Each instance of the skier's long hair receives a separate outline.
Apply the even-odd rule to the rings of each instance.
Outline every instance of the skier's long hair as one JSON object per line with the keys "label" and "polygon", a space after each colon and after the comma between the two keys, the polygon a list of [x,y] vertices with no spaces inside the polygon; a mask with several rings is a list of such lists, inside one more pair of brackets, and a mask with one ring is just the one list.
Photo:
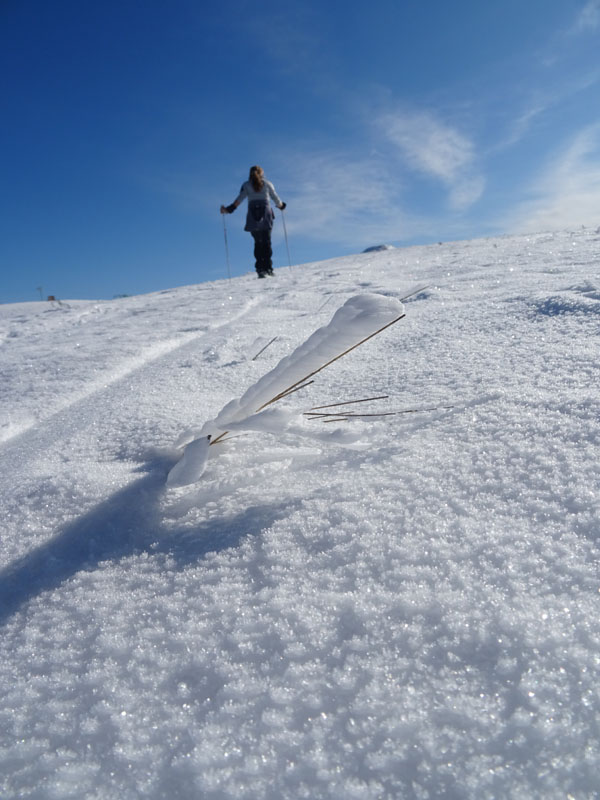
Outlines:
{"label": "skier's long hair", "polygon": [[263,189],[264,183],[264,171],[262,167],[255,165],[250,168],[249,179],[255,191],[259,191]]}

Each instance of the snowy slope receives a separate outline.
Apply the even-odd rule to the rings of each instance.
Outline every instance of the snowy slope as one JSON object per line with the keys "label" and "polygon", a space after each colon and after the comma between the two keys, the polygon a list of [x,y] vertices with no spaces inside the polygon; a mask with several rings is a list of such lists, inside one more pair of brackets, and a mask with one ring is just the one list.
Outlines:
{"label": "snowy slope", "polygon": [[[269,798],[588,798],[596,796],[600,773],[600,583],[597,540],[600,528],[600,368],[600,235],[581,230],[390,250],[276,271],[276,279],[258,282],[251,276],[108,302],[0,306],[0,487],[3,515],[0,555],[0,797],[5,798],[90,798],[95,800]],[[361,406],[365,410],[440,409],[329,425],[313,419],[314,437],[257,431],[227,442],[196,485],[167,489],[165,479],[179,455],[173,445],[185,430],[202,427],[328,320],[349,297],[366,292],[399,298],[421,285],[429,286],[404,303],[406,318],[319,374],[314,384],[286,399],[286,408],[300,411],[322,404],[386,394],[391,397]]]}

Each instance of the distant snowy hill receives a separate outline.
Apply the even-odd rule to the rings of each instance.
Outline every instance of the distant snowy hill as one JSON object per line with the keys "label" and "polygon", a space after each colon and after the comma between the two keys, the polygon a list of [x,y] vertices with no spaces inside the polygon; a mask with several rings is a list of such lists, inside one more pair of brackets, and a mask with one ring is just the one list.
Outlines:
{"label": "distant snowy hill", "polygon": [[[598,547],[600,528],[600,234],[581,230],[387,250],[278,270],[274,279],[258,282],[253,275],[111,301],[0,305],[0,487],[3,515],[0,574],[0,796],[7,799],[194,800],[445,798],[590,798],[596,796],[600,769],[600,593]],[[168,488],[165,478],[182,454],[175,443],[216,416],[320,327],[351,297],[368,294],[396,300],[426,285],[403,303],[406,317],[316,375],[313,383],[281,400],[282,411],[301,415],[303,428],[259,425],[234,432],[194,485]],[[356,406],[360,413],[407,412],[386,417],[302,417],[303,412],[337,402],[382,397]]]}

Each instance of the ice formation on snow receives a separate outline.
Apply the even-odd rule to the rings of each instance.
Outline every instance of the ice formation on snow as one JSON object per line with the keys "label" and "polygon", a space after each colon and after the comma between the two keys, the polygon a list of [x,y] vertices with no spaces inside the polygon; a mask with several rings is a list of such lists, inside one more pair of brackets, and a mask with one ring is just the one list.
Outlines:
{"label": "ice formation on snow", "polygon": [[205,471],[210,444],[234,428],[248,430],[253,429],[253,418],[255,430],[283,430],[295,415],[280,410],[275,414],[259,414],[270,404],[321,370],[334,360],[403,316],[403,306],[397,299],[384,295],[366,294],[351,297],[336,311],[329,324],[318,329],[303,343],[248,389],[241,398],[230,401],[214,419],[208,421],[199,429],[189,429],[180,436],[175,446],[185,448],[182,458],[170,472],[167,480],[168,486],[183,486],[197,481]]}

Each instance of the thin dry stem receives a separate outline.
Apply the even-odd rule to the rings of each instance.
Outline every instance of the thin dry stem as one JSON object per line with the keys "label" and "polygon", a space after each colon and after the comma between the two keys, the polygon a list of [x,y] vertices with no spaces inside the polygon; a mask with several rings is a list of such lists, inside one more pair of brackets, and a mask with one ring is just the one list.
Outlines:
{"label": "thin dry stem", "polygon": [[226,437],[229,432],[230,431],[224,431],[223,433],[219,434],[219,436],[214,439],[211,439],[209,447],[215,445],[219,443]]}
{"label": "thin dry stem", "polygon": [[222,434],[215,440],[214,444],[220,444],[228,442],[236,438],[244,437],[250,435],[246,433],[239,433],[240,434],[231,435],[226,438],[222,438],[227,434]]}
{"label": "thin dry stem", "polygon": [[363,414],[350,413],[341,415],[333,413],[329,414],[310,411],[302,414],[308,418],[325,422],[336,421],[344,421],[353,418],[357,418],[383,416],[390,416],[414,413],[422,413],[431,412],[439,410],[448,410],[454,408],[454,406],[443,406],[421,409],[410,409],[398,411],[380,412],[367,413]]}
{"label": "thin dry stem", "polygon": [[[311,380],[296,387],[281,393],[278,397],[278,399],[282,399],[314,383],[315,382]],[[266,406],[262,406],[260,410]]]}
{"label": "thin dry stem", "polygon": [[404,313],[365,338],[333,358],[318,368],[289,386],[286,390],[276,395],[260,407],[257,412],[274,403],[283,397],[291,393],[291,391],[301,384],[305,384],[307,380],[347,354],[400,320],[406,315]]}
{"label": "thin dry stem", "polygon": [[[374,413],[357,414],[349,413],[343,415],[344,419],[351,418],[373,417],[382,416],[389,416],[396,415],[403,412],[372,412]],[[328,418],[334,416],[341,416],[337,414],[324,414],[312,413],[308,412],[303,415],[307,416],[312,419],[323,419]]]}
{"label": "thin dry stem", "polygon": [[259,351],[251,360],[254,361],[278,338],[279,337],[275,336],[260,350]]}
{"label": "thin dry stem", "polygon": [[384,396],[379,396],[340,402],[313,407],[308,411],[316,411],[322,409],[360,403],[382,399],[389,399],[389,394]]}
{"label": "thin dry stem", "polygon": [[399,299],[400,303],[401,302],[423,291],[429,287],[426,285],[422,287],[421,287],[406,295]]}

